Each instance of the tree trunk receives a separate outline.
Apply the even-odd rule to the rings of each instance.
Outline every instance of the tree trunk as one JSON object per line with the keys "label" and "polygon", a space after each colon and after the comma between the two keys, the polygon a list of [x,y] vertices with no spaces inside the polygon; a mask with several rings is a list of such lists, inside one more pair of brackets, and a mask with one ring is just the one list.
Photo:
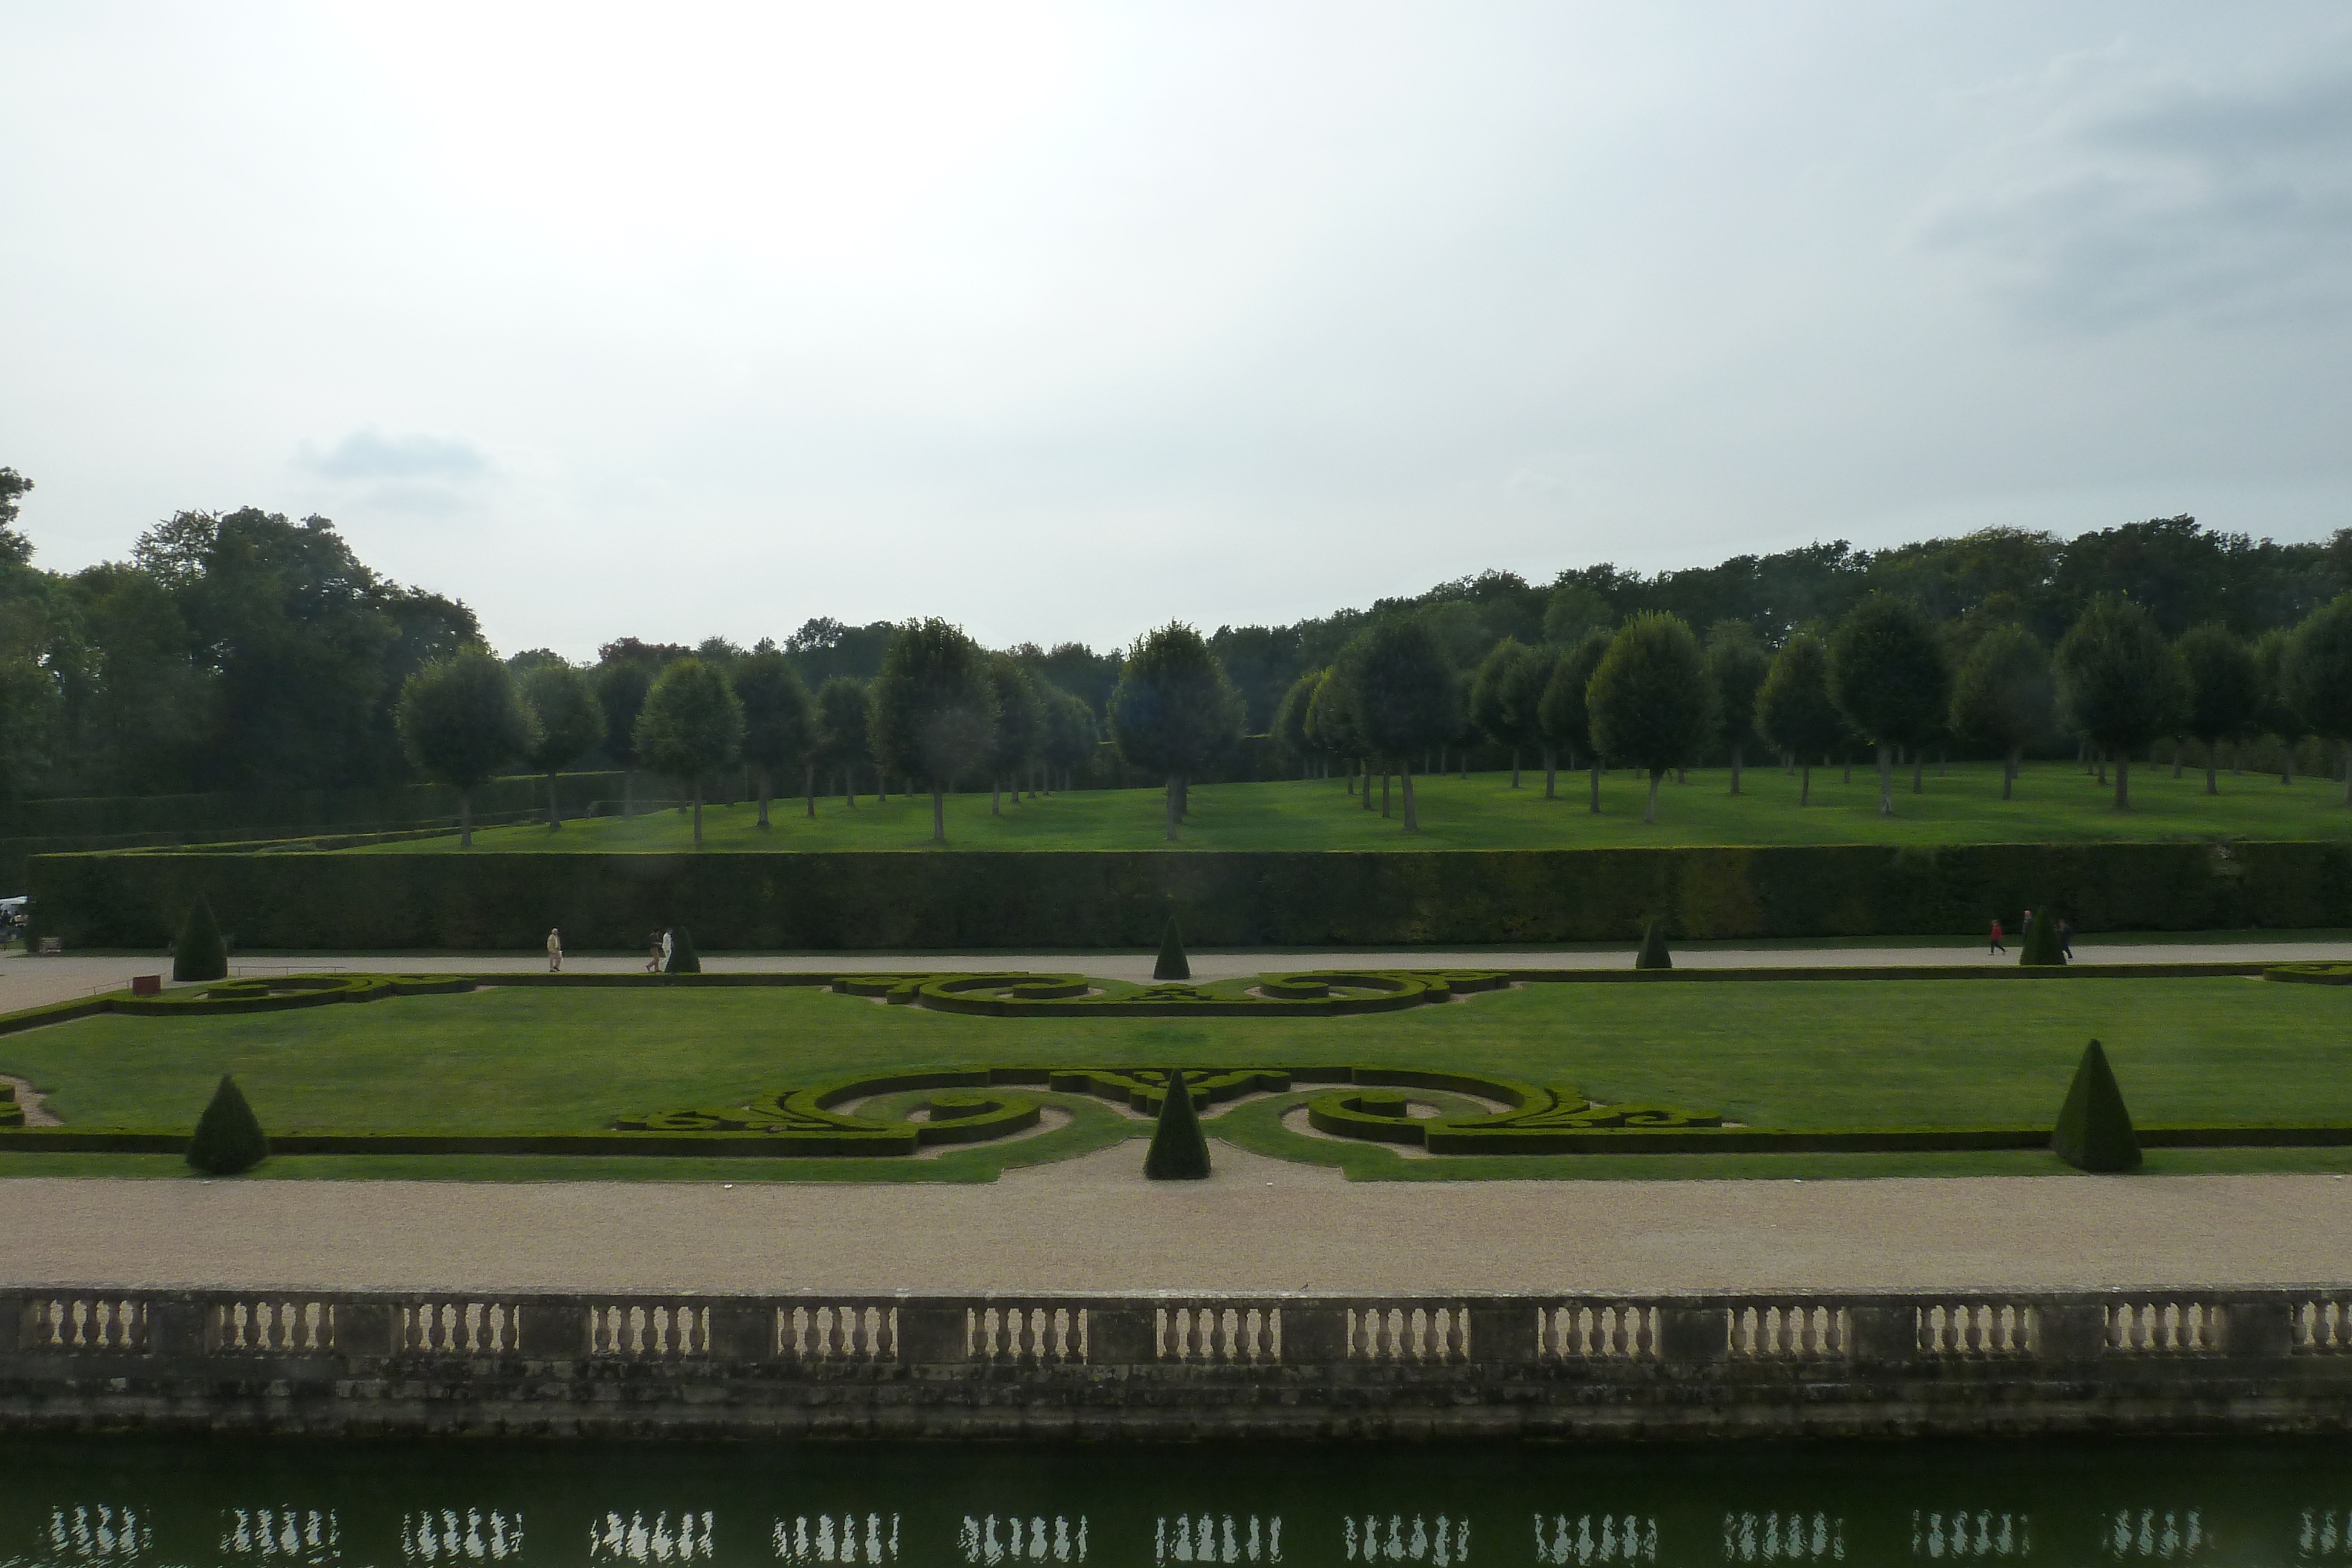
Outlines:
{"label": "tree trunk", "polygon": [[1177,808],[1180,822],[1189,819],[1189,775],[1179,774],[1178,778],[1177,789]]}
{"label": "tree trunk", "polygon": [[2116,759],[2115,808],[2118,812],[2129,810],[2128,774],[2130,756],[2128,747],[2118,748]]}
{"label": "tree trunk", "polygon": [[473,792],[469,789],[459,789],[459,811],[462,849],[470,849],[472,845],[471,799]]}
{"label": "tree trunk", "polygon": [[1370,767],[1370,758],[1363,758],[1360,764],[1362,780],[1361,808],[1368,812],[1372,810]]}
{"label": "tree trunk", "polygon": [[1852,772],[1851,757],[1849,752],[1844,758],[1843,763],[1843,773],[1842,783],[1850,786],[1852,779]]}
{"label": "tree trunk", "polygon": [[2210,796],[2218,795],[2216,747],[2209,745],[2206,754],[2206,781],[2205,793]]}
{"label": "tree trunk", "polygon": [[804,781],[805,814],[812,821],[815,816],[814,793],[815,764],[812,761],[805,764]]}
{"label": "tree trunk", "polygon": [[2013,786],[2019,768],[2021,753],[2021,746],[2012,746],[2006,753],[2004,760],[2004,774],[2001,799],[2006,801],[2011,799]]}
{"label": "tree trunk", "polygon": [[1739,744],[1735,742],[1730,748],[1731,774],[1729,794],[1738,795],[1741,793],[1742,749]]}
{"label": "tree trunk", "polygon": [[763,765],[758,771],[758,810],[757,827],[761,830],[771,829],[770,811],[772,790],[772,774],[769,768]]}
{"label": "tree trunk", "polygon": [[1879,813],[1883,816],[1892,816],[1894,812],[1892,799],[1892,774],[1893,759],[1892,747],[1883,742],[1876,747],[1876,755],[1880,798]]}
{"label": "tree trunk", "polygon": [[1784,776],[1792,774],[1798,769],[1798,757],[1794,750],[1784,752]]}
{"label": "tree trunk", "polygon": [[2346,784],[2344,798],[2344,803],[2348,806],[2352,806],[2352,740],[2344,741]]}
{"label": "tree trunk", "polygon": [[992,773],[992,816],[1001,816],[1003,781],[1001,777]]}
{"label": "tree trunk", "polygon": [[1521,758],[1520,747],[1515,744],[1511,750],[1511,776],[1510,788],[1517,789],[1521,786]]}
{"label": "tree trunk", "polygon": [[693,842],[696,849],[702,848],[703,841],[702,780],[698,777],[693,782]]}
{"label": "tree trunk", "polygon": [[1597,815],[1601,811],[1601,789],[1603,766],[1601,758],[1596,753],[1590,759],[1590,793],[1589,812]]}
{"label": "tree trunk", "polygon": [[1356,768],[1351,759],[1345,768],[1344,775],[1346,792],[1351,799],[1356,791]]}
{"label": "tree trunk", "polygon": [[1643,820],[1645,824],[1654,824],[1657,797],[1659,785],[1664,770],[1658,768],[1649,769],[1647,801]]}
{"label": "tree trunk", "polygon": [[944,831],[943,783],[935,779],[932,784],[930,792],[934,827],[933,842],[942,844],[946,842]]}
{"label": "tree trunk", "polygon": [[1556,783],[1558,757],[1553,747],[1546,747],[1542,751],[1546,779],[1545,789],[1545,799],[1549,800],[1557,798]]}
{"label": "tree trunk", "polygon": [[1384,758],[1381,779],[1381,813],[1383,819],[1389,819],[1391,813],[1391,783],[1393,764]]}
{"label": "tree trunk", "polygon": [[1418,832],[1413,779],[1408,758],[1399,763],[1402,773],[1402,789],[1404,816],[1403,831],[1409,832]]}
{"label": "tree trunk", "polygon": [[1801,809],[1809,804],[1811,766],[1809,762],[1802,764],[1802,771],[1800,805]]}
{"label": "tree trunk", "polygon": [[1165,841],[1175,842],[1178,839],[1178,777],[1172,773],[1167,777],[1165,805]]}
{"label": "tree trunk", "polygon": [[2181,737],[2176,737],[2171,778],[2176,780],[2183,778],[2185,743]]}
{"label": "tree trunk", "polygon": [[561,830],[562,824],[556,773],[551,770],[547,774],[549,824],[550,831]]}

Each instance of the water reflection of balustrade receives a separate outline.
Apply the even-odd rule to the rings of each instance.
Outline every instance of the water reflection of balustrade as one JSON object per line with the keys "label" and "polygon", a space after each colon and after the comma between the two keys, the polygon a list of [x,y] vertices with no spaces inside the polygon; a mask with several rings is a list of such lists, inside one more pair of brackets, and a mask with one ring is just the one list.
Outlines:
{"label": "water reflection of balustrade", "polygon": [[234,1508],[222,1511],[218,1550],[222,1553],[268,1562],[322,1565],[339,1561],[341,1553],[340,1524],[335,1511],[286,1508]]}
{"label": "water reflection of balustrade", "polygon": [[153,1523],[143,1511],[126,1506],[99,1504],[52,1508],[47,1538],[52,1561],[100,1564],[131,1561],[152,1550]]}
{"label": "water reflection of balustrade", "polygon": [[898,1560],[900,1519],[895,1511],[886,1519],[878,1512],[777,1517],[772,1525],[771,1540],[776,1558],[788,1564],[891,1563]]}
{"label": "water reflection of balustrade", "polygon": [[323,1301],[280,1298],[240,1298],[215,1301],[208,1306],[205,1331],[206,1347],[213,1352],[297,1354],[326,1353],[335,1348],[333,1305]]}
{"label": "water reflection of balustrade", "polygon": [[1155,1314],[1157,1359],[1167,1361],[1199,1363],[1276,1363],[1281,1360],[1281,1308],[1210,1304],[1159,1307]]}
{"label": "water reflection of balustrade", "polygon": [[710,1348],[709,1307],[661,1301],[597,1303],[589,1309],[588,1354],[655,1360],[709,1354]]}
{"label": "water reflection of balustrade", "polygon": [[2116,1511],[2101,1539],[2106,1554],[2118,1559],[2137,1558],[2169,1560],[2189,1558],[2214,1543],[2204,1531],[2200,1510],[2179,1511],[2146,1509]]}
{"label": "water reflection of balustrade", "polygon": [[1088,1554],[1087,1521],[1082,1514],[1073,1521],[1068,1516],[1057,1515],[1049,1520],[1042,1515],[975,1516],[968,1514],[962,1518],[958,1535],[958,1546],[965,1563],[992,1564],[1002,1563],[1086,1563]]}
{"label": "water reflection of balustrade", "polygon": [[1916,1306],[1916,1350],[1931,1356],[2025,1356],[2034,1354],[2040,1341],[2033,1308],[2020,1303],[1978,1301],[1938,1302]]}
{"label": "water reflection of balustrade", "polygon": [[2029,1514],[1964,1510],[1951,1512],[1915,1511],[1912,1516],[1911,1546],[1912,1555],[1935,1560],[1948,1558],[2000,1559],[2031,1557],[2032,1551],[2032,1521]]}
{"label": "water reflection of balustrade", "polygon": [[487,1355],[517,1353],[520,1347],[520,1310],[514,1302],[457,1299],[431,1299],[402,1304],[393,1326],[394,1347],[398,1352]]}
{"label": "water reflection of balustrade", "polygon": [[1548,1565],[1657,1562],[1659,1546],[1658,1524],[1655,1516],[1590,1514],[1535,1516],[1535,1560]]}
{"label": "water reflection of balustrade", "polygon": [[1342,1544],[1347,1561],[1428,1563],[1435,1568],[1449,1568],[1467,1561],[1470,1548],[1470,1523],[1465,1518],[1391,1515],[1384,1521],[1375,1514],[1359,1518],[1351,1516],[1343,1520]]}
{"label": "water reflection of balustrade", "polygon": [[615,1511],[589,1524],[589,1561],[619,1560],[635,1563],[660,1563],[709,1560],[715,1556],[714,1529],[715,1518],[713,1512],[687,1511],[675,1517],[665,1510],[648,1518],[641,1512],[632,1512],[625,1520]]}
{"label": "water reflection of balustrade", "polygon": [[521,1552],[525,1537],[521,1515],[493,1509],[468,1508],[462,1515],[454,1509],[412,1511],[401,1516],[400,1551],[403,1561],[423,1563],[465,1561],[500,1561]]}
{"label": "water reflection of balustrade", "polygon": [[1843,1518],[1821,1511],[1727,1512],[1723,1518],[1722,1554],[1726,1562],[1807,1563],[1843,1561],[1846,1555]]}
{"label": "water reflection of balustrade", "polygon": [[2299,1555],[2305,1559],[2324,1559],[2342,1554],[2352,1557],[2352,1511],[2329,1511],[2305,1510],[2301,1515],[2297,1548]]}
{"label": "water reflection of balustrade", "polygon": [[110,1293],[44,1294],[26,1300],[20,1314],[16,1343],[24,1349],[87,1352],[142,1352],[148,1348],[148,1303],[141,1299]]}

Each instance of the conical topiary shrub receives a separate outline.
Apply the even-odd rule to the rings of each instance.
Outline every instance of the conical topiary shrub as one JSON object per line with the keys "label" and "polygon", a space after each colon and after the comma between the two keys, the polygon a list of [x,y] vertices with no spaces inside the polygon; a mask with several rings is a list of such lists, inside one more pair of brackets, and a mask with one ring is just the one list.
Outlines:
{"label": "conical topiary shrub", "polygon": [[689,932],[682,926],[672,929],[672,950],[665,972],[671,974],[698,974],[703,972]]}
{"label": "conical topiary shrub", "polygon": [[1154,981],[1184,981],[1192,979],[1189,963],[1181,937],[1176,919],[1171,914],[1167,922],[1153,974]]}
{"label": "conical topiary shrub", "polygon": [[1637,969],[1669,969],[1674,967],[1657,920],[1652,919],[1647,923],[1634,965]]}
{"label": "conical topiary shrub", "polygon": [[191,1166],[210,1176],[237,1175],[262,1162],[269,1154],[268,1141],[255,1113],[230,1076],[225,1074],[194,1128],[186,1156]]}
{"label": "conical topiary shrub", "polygon": [[1192,1093],[1181,1070],[1171,1070],[1162,1105],[1146,1158],[1144,1173],[1149,1180],[1183,1180],[1206,1178],[1211,1174],[1210,1156],[1192,1098]]}
{"label": "conical topiary shrub", "polygon": [[2019,962],[2022,966],[2063,966],[2067,961],[2060,945],[2058,935],[2058,917],[2054,910],[2045,907],[2036,915],[2023,944]]}
{"label": "conical topiary shrub", "polygon": [[2128,1112],[2100,1042],[2095,1039],[2088,1044],[2071,1083],[2053,1134],[2052,1149],[2065,1163],[2088,1172],[2113,1172],[2133,1170],[2142,1164],[2142,1155]]}
{"label": "conical topiary shrub", "polygon": [[226,978],[227,969],[226,946],[207,898],[199,894],[187,914],[174,948],[173,973],[173,981],[207,981]]}

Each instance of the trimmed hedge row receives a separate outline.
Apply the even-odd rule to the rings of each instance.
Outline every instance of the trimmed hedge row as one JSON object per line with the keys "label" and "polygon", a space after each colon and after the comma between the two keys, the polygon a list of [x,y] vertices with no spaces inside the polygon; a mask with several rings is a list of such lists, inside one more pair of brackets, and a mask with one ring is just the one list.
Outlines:
{"label": "trimmed hedge row", "polygon": [[198,892],[247,947],[289,949],[531,949],[556,925],[575,949],[635,948],[649,924],[690,922],[702,946],[721,949],[1153,947],[1173,901],[1195,946],[1366,946],[1633,941],[1654,915],[1676,939],[1979,933],[1990,915],[2028,906],[2065,910],[2080,931],[2352,925],[2352,843],[2323,842],[1724,847],[1461,852],[1033,852],[366,854],[126,852],[37,857],[32,863],[35,936],[61,937],[68,947],[161,948]]}

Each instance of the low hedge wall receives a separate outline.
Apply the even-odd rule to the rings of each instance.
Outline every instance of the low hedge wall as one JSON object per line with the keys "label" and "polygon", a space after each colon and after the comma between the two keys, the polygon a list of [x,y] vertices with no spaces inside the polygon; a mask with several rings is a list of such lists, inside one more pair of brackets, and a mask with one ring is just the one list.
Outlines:
{"label": "low hedge wall", "polygon": [[43,856],[32,861],[35,936],[59,936],[68,947],[162,948],[200,891],[243,947],[282,949],[533,949],[554,925],[574,949],[636,949],[656,924],[687,924],[703,949],[912,949],[1154,947],[1171,905],[1181,912],[1187,941],[1201,946],[1362,946],[1633,941],[1653,915],[1676,938],[1980,935],[1991,916],[2030,906],[2064,911],[2082,932],[2352,925],[2352,842],[2236,843],[2136,843],[1744,847],[1444,852],[1037,852],[239,854],[152,850]]}

